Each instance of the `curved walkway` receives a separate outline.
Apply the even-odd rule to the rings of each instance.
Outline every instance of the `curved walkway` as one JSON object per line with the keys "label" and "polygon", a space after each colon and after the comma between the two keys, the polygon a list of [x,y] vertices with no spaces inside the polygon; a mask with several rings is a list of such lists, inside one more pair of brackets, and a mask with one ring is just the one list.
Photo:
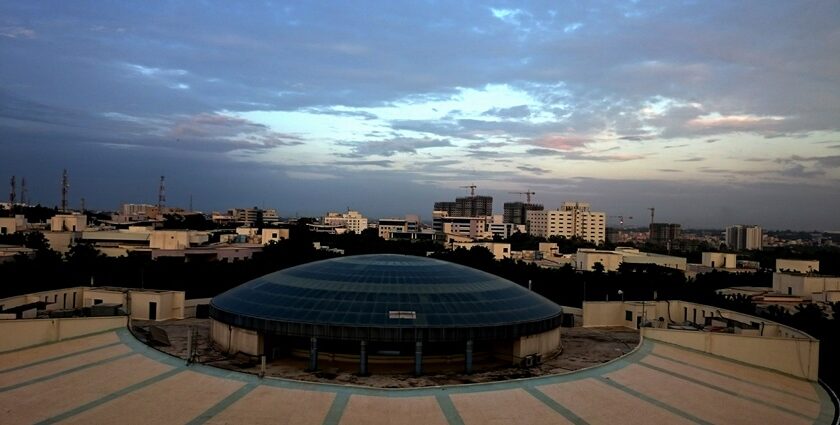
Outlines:
{"label": "curved walkway", "polygon": [[0,422],[5,424],[56,423],[289,424],[561,424],[565,423],[646,424],[656,423],[751,424],[830,424],[835,411],[831,401],[819,384],[665,344],[646,341],[635,352],[607,364],[569,374],[484,384],[391,390],[270,379],[198,365],[185,366],[184,361],[159,352],[137,341],[126,329],[0,354]]}

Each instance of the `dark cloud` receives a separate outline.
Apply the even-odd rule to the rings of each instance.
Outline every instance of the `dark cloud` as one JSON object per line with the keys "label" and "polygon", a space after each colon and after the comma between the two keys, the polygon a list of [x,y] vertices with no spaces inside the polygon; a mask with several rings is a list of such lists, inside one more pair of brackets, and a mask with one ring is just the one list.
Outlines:
{"label": "dark cloud", "polygon": [[343,166],[365,166],[386,167],[384,168],[390,167],[393,163],[393,161],[387,160],[360,160],[356,161],[336,161],[332,164]]}
{"label": "dark cloud", "polygon": [[530,173],[541,175],[541,174],[545,174],[549,173],[549,171],[545,169],[539,167],[523,166],[518,166],[517,169]]}
{"label": "dark cloud", "polygon": [[346,154],[341,156],[351,157],[384,156],[388,157],[400,153],[416,154],[418,150],[439,147],[447,147],[452,146],[451,141],[440,139],[427,139],[397,138],[396,139],[358,142],[351,142],[341,143],[341,145],[351,147],[352,151],[349,155]]}
{"label": "dark cloud", "polygon": [[484,112],[482,115],[487,116],[492,116],[505,119],[521,119],[529,117],[532,113],[530,109],[527,105],[520,105],[516,106],[507,108],[493,108]]}

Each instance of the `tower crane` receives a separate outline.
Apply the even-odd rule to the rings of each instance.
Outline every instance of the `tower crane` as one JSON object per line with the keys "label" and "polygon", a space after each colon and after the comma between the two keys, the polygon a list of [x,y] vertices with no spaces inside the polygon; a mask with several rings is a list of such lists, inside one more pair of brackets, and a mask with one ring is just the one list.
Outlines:
{"label": "tower crane", "polygon": [[466,188],[470,189],[470,196],[475,196],[475,189],[478,187],[474,184],[470,184],[472,185],[463,186],[459,186],[462,188]]}
{"label": "tower crane", "polygon": [[526,195],[526,200],[529,205],[531,202],[531,196],[536,194],[532,191],[527,191],[525,192],[508,192],[512,194]]}

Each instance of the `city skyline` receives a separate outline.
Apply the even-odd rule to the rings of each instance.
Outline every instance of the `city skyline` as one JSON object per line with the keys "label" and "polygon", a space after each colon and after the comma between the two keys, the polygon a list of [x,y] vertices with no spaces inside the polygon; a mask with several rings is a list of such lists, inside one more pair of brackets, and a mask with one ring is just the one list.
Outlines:
{"label": "city skyline", "polygon": [[837,3],[742,2],[652,3],[631,1],[581,4],[531,3],[398,4],[366,2],[329,5],[225,3],[200,8],[191,3],[0,3],[0,150],[0,175],[26,177],[31,200],[50,206],[59,204],[61,170],[70,170],[70,205],[76,207],[83,196],[90,208],[116,209],[120,203],[156,203],[158,176],[167,175],[167,204],[186,207],[192,195],[195,208],[207,211],[256,205],[277,208],[282,215],[318,215],[347,206],[374,218],[416,213],[428,221],[434,201],[466,195],[462,185],[477,184],[477,194],[494,196],[494,209],[519,198],[507,192],[536,191],[535,201],[556,209],[565,200],[583,200],[609,215],[635,216],[628,226],[646,225],[648,207],[655,207],[657,220],[698,228],[719,228],[738,223],[755,223],[766,229],[840,230],[840,11]]}

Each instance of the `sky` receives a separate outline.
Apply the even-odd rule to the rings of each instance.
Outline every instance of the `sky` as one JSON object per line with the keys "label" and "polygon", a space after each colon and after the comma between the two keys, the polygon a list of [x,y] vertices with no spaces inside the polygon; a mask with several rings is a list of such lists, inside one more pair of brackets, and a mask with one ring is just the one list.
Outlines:
{"label": "sky", "polygon": [[501,213],[503,202],[524,200],[520,192],[535,191],[534,201],[556,209],[565,200],[583,201],[630,226],[649,223],[648,207],[656,208],[656,221],[680,223],[687,228],[717,228],[736,223],[757,224],[769,229],[840,230],[840,2],[740,1],[560,1],[528,2],[416,1],[242,2],[26,1],[0,0],[0,177],[26,178],[29,198],[48,206],[59,203],[62,169],[70,175],[70,205],[113,210],[123,203],[156,203],[159,178],[166,175],[166,204],[209,211],[252,206],[276,208],[282,216],[311,216],[351,208],[373,218],[417,214],[429,221],[433,202],[467,194],[466,186],[476,184],[478,194],[494,196],[494,211]]}

